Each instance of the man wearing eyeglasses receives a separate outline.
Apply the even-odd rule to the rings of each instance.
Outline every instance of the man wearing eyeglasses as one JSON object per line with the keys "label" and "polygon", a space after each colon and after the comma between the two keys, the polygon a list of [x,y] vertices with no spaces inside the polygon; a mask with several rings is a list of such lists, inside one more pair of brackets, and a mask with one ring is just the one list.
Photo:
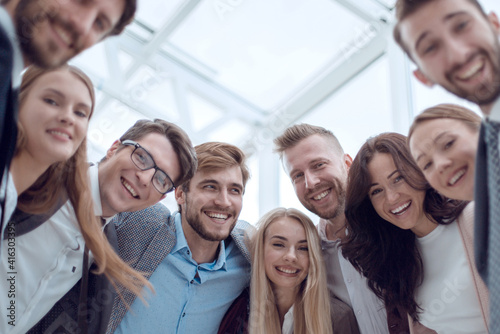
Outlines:
{"label": "man wearing eyeglasses", "polygon": [[117,216],[117,230],[120,254],[135,269],[144,273],[155,289],[155,295],[149,294],[146,299],[149,306],[144,305],[138,298],[127,292],[115,298],[108,333],[124,334],[131,333],[217,333],[221,320],[231,304],[250,282],[250,259],[244,240],[250,224],[238,219],[242,206],[243,195],[249,173],[243,152],[232,144],[209,142],[197,146],[198,169],[191,180],[177,186],[175,195],[180,211],[170,216],[169,212],[157,205],[144,210],[131,213],[122,213]]}
{"label": "man wearing eyeglasses", "polygon": [[[15,327],[11,329],[16,333],[74,333],[105,333],[108,323],[114,296],[114,289],[104,275],[93,275],[93,269],[85,265],[84,256],[85,245],[70,202],[61,201],[62,207],[50,214],[37,216],[26,216],[16,224],[16,236],[17,257],[32,261],[31,284],[17,288],[16,302],[19,310],[19,305],[24,299],[29,301],[23,312],[17,314]],[[192,177],[197,167],[196,153],[186,133],[176,125],[162,120],[140,120],[125,133],[119,140],[115,141],[102,160],[89,168],[89,179],[94,202],[95,215],[101,217],[105,234],[112,245],[118,250],[118,244],[115,226],[110,220],[119,212],[142,210],[157,203],[173,190],[177,184],[181,184]],[[37,247],[39,240],[44,240],[43,247]],[[19,214],[22,218],[22,213],[16,212],[13,219]],[[87,290],[89,294],[80,292]],[[34,303],[36,307],[28,307]]]}

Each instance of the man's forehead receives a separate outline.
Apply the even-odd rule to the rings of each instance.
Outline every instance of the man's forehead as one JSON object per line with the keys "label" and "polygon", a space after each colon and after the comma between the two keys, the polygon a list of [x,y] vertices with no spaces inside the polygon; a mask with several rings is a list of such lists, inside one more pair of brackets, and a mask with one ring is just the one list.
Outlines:
{"label": "man's forehead", "polygon": [[193,178],[195,178],[200,182],[209,182],[232,183],[237,183],[242,185],[243,176],[241,169],[238,165],[233,165],[233,166],[214,168],[203,169],[196,172]]}

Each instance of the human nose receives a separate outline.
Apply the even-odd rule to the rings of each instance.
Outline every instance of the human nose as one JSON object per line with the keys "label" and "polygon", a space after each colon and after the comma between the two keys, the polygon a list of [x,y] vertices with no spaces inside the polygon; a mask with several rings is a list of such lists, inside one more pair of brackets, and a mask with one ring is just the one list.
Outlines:
{"label": "human nose", "polygon": [[74,5],[75,8],[70,8],[67,10],[66,17],[67,23],[74,33],[73,38],[76,39],[76,37],[85,37],[91,31],[95,21],[96,17],[96,13],[95,9],[91,6],[87,6],[79,4]]}
{"label": "human nose", "polygon": [[446,40],[446,54],[447,60],[451,67],[455,66],[459,66],[465,63],[468,59],[470,55],[468,48],[460,39],[454,37]]}
{"label": "human nose", "polygon": [[295,262],[297,259],[295,249],[294,247],[290,247],[287,251],[284,257],[284,261],[285,260],[289,262]]}
{"label": "human nose", "polygon": [[68,107],[64,108],[63,109],[59,115],[59,121],[64,124],[67,125],[73,125],[75,122],[75,115],[72,109]]}
{"label": "human nose", "polygon": [[438,155],[434,157],[434,162],[439,173],[442,173],[448,169],[449,166],[450,168],[451,163],[450,159],[447,158],[447,157],[440,155]]}
{"label": "human nose", "polygon": [[220,207],[229,207],[231,204],[229,197],[226,191],[220,191],[216,196],[215,200],[215,204]]}
{"label": "human nose", "polygon": [[139,181],[142,186],[147,186],[152,183],[151,182],[151,181],[155,172],[155,169],[153,168],[149,168],[151,169],[142,170],[138,169],[136,172],[136,175]]}
{"label": "human nose", "polygon": [[313,189],[319,182],[319,178],[312,172],[306,171],[304,175],[305,176],[306,188],[311,189]]}
{"label": "human nose", "polygon": [[389,204],[392,204],[396,202],[399,198],[399,193],[398,191],[394,189],[389,188],[384,192],[386,193],[386,197]]}

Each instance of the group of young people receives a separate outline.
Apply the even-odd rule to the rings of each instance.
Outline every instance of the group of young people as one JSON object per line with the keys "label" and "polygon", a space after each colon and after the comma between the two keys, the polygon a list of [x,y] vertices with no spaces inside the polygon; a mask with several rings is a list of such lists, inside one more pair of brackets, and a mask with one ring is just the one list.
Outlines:
{"label": "group of young people", "polygon": [[[249,172],[243,151],[228,143],[210,142],[193,147],[188,135],[179,126],[163,120],[140,120],[113,143],[102,160],[93,165],[86,158],[86,132],[96,104],[91,80],[80,70],[66,63],[71,57],[108,36],[120,33],[134,16],[136,0],[65,1],[3,0],[0,9],[0,168],[2,172],[0,187],[0,291],[0,333],[19,333],[346,333],[500,333],[498,274],[500,250],[496,236],[500,237],[500,194],[498,132],[500,117],[500,22],[494,13],[486,14],[476,0],[397,0],[394,38],[416,64],[415,76],[426,85],[438,84],[457,95],[478,104],[486,119],[463,107],[443,103],[422,112],[414,120],[407,136],[386,132],[368,139],[353,161],[330,130],[307,124],[292,125],[275,139],[275,148],[303,206],[321,219],[318,226],[297,209],[277,208],[264,215],[255,227],[238,219]],[[179,210],[173,214],[160,202],[169,192],[174,194]]]}

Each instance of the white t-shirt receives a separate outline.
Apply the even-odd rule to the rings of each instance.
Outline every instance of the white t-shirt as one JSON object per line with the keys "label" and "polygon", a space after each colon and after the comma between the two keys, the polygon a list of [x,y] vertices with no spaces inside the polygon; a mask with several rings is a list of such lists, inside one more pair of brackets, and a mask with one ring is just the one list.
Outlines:
{"label": "white t-shirt", "polygon": [[440,225],[427,236],[417,239],[417,244],[422,256],[424,275],[424,283],[417,289],[416,302],[423,308],[423,312],[420,316],[420,322],[427,327],[433,329],[439,334],[487,334],[476,290],[457,223],[447,225]]}

